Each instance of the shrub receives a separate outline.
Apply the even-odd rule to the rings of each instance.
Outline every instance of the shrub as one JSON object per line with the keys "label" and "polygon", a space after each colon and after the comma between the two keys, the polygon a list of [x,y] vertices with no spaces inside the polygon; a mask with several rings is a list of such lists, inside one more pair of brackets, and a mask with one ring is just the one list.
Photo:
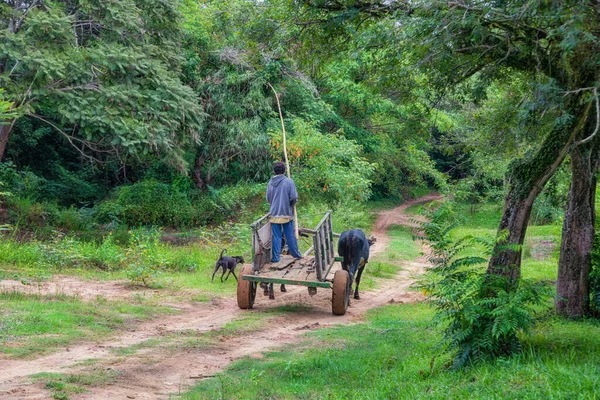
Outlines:
{"label": "shrub", "polygon": [[123,211],[123,207],[114,200],[110,199],[96,205],[93,210],[94,210],[94,219],[98,222],[102,224],[108,224],[112,229],[122,223],[120,217]]}
{"label": "shrub", "polygon": [[[313,197],[318,196],[332,203],[342,200],[351,200],[366,201],[372,193],[371,186],[376,164],[370,162],[361,156],[363,149],[357,142],[343,138],[343,130],[334,134],[323,134],[317,129],[316,124],[296,118],[291,122],[293,133],[288,137],[287,146],[289,160],[295,171],[294,179],[299,191],[309,194]],[[282,145],[279,132],[270,132],[271,138],[272,154],[282,154]]]}
{"label": "shrub", "polygon": [[76,209],[75,207],[70,207],[65,209],[59,209],[56,216],[56,227],[69,231],[83,231],[89,229],[93,221],[93,214],[91,213],[89,208]]}
{"label": "shrub", "polygon": [[129,225],[192,226],[194,221],[194,210],[190,202],[185,195],[177,191],[172,191],[168,185],[154,180],[145,180],[130,186],[122,187],[119,192],[117,202],[121,207],[121,220]]}
{"label": "shrub", "polygon": [[96,208],[98,222],[115,224],[122,222],[130,226],[152,225],[165,226],[192,226],[196,224],[196,214],[191,202],[184,193],[175,190],[171,190],[170,186],[152,179],[148,179],[129,186],[122,187],[118,189],[115,200],[109,200],[99,204]]}
{"label": "shrub", "polygon": [[0,179],[4,184],[6,189],[13,193],[15,196],[32,200],[39,200],[45,181],[44,179],[29,171],[18,171],[13,163],[7,160],[6,162],[0,163]]}
{"label": "shrub", "polygon": [[266,206],[264,195],[266,188],[266,184],[259,184],[241,183],[237,185],[220,188],[210,188],[208,192],[195,191],[177,181],[172,186],[152,179],[148,179],[132,185],[119,188],[111,198],[95,206],[95,221],[115,227],[122,223],[130,227],[139,226],[155,226],[188,227],[221,223],[226,220],[238,220],[248,213],[255,215],[256,210]]}
{"label": "shrub", "polygon": [[[468,235],[455,240],[450,233],[458,224],[450,203],[446,202],[436,209],[425,209],[424,214],[430,221],[419,224],[424,234],[422,238],[428,242],[431,252],[428,259],[432,265],[416,285],[420,289],[428,295],[436,311],[435,321],[445,323],[443,343],[453,356],[453,366],[459,368],[468,363],[477,362],[490,358],[509,355],[521,348],[517,334],[529,329],[533,323],[534,306],[541,304],[549,292],[547,286],[522,279],[515,288],[503,277],[486,274],[484,266],[494,247],[494,239],[490,237],[484,238]],[[505,237],[505,233],[501,233],[498,241]]]}
{"label": "shrub", "polygon": [[265,198],[266,184],[240,183],[234,186],[229,186],[218,189],[210,189],[211,202],[213,206],[212,212],[220,214],[221,218],[231,220],[233,216],[237,216],[238,221],[240,216],[248,213],[255,214],[262,207],[265,214],[268,210]]}
{"label": "shrub", "polygon": [[153,283],[157,277],[161,272],[156,266],[152,265],[144,264],[133,263],[128,266],[126,273],[129,280],[135,285],[142,285],[148,287]]}
{"label": "shrub", "polygon": [[59,209],[57,205],[53,203],[38,203],[28,198],[24,198],[17,196],[11,196],[6,201],[9,211],[10,220],[18,227],[33,230],[41,228],[54,226],[58,219]]}

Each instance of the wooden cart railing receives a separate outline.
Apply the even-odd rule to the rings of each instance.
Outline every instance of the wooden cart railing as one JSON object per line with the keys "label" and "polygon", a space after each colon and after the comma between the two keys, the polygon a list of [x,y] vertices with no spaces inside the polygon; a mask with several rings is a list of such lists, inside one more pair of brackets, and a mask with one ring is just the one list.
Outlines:
{"label": "wooden cart railing", "polygon": [[271,224],[269,220],[270,214],[267,214],[251,225],[252,233],[252,250],[253,272],[259,271],[265,264],[271,262]]}
{"label": "wooden cart railing", "polygon": [[350,289],[348,272],[342,269],[332,270],[335,261],[342,261],[340,257],[335,257],[334,237],[340,237],[332,231],[332,212],[328,210],[314,229],[299,228],[301,236],[312,236],[312,245],[303,255],[303,259],[299,261],[288,255],[282,256],[277,263],[271,263],[272,248],[271,225],[268,214],[262,217],[251,225],[252,233],[252,266],[246,264],[240,272],[238,283],[237,296],[238,306],[242,309],[251,309],[254,304],[258,284],[268,284],[267,289],[270,298],[274,298],[273,293],[273,284],[306,286],[311,297],[316,293],[317,288],[332,289],[332,311],[334,315],[344,315],[348,307]]}
{"label": "wooden cart railing", "polygon": [[[318,281],[324,281],[329,273],[335,261],[336,261],[334,243],[334,236],[339,236],[333,233],[332,224],[332,211],[327,211],[324,216],[314,229],[300,228],[299,232],[312,235],[313,239],[313,244],[304,254],[305,257],[314,252],[315,264],[314,262],[315,273]],[[265,264],[270,263],[272,242],[271,233],[271,224],[269,220],[269,213],[255,222],[251,225],[252,233],[252,248],[253,272],[260,271]]]}
{"label": "wooden cart railing", "polygon": [[315,260],[315,270],[318,281],[323,281],[327,276],[332,267],[335,260],[334,237],[332,226],[331,211],[327,211],[325,215],[314,230],[304,228],[300,229],[301,232],[308,233],[313,235],[313,246],[306,252],[307,254],[314,250]]}

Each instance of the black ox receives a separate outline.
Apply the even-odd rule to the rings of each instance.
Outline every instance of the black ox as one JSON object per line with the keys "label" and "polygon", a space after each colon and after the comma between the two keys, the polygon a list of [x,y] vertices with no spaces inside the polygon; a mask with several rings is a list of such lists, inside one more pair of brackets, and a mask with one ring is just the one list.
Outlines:
{"label": "black ox", "polygon": [[[349,276],[349,289],[351,289],[354,277],[356,274],[356,286],[354,293],[354,299],[360,299],[358,288],[363,270],[368,261],[369,257],[370,246],[375,242],[376,238],[367,239],[363,231],[359,229],[353,229],[341,233],[338,245],[338,255],[343,258],[342,264],[342,268],[348,272]],[[356,273],[358,269],[358,275]]]}

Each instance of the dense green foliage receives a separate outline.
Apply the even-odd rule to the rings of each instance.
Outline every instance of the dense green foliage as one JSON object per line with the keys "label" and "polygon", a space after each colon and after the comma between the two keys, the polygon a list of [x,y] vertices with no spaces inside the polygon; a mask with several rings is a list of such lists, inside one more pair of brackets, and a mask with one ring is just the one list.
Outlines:
{"label": "dense green foliage", "polygon": [[435,321],[445,326],[444,344],[453,356],[453,366],[461,368],[468,363],[476,363],[486,359],[509,355],[521,349],[517,333],[528,330],[533,324],[534,306],[541,305],[549,293],[545,286],[531,280],[522,280],[517,290],[510,290],[510,282],[503,276],[487,276],[481,265],[486,263],[494,247],[494,239],[469,235],[456,238],[450,234],[458,225],[451,203],[445,203],[434,209],[425,209],[424,214],[429,221],[420,224],[423,235],[431,250],[428,259],[432,266],[426,272],[416,287],[427,293],[436,312]]}
{"label": "dense green foliage", "polygon": [[63,136],[62,140],[71,145],[87,160],[97,159],[104,151],[117,157],[156,151],[177,165],[182,163],[183,144],[197,140],[202,118],[202,111],[192,90],[180,82],[177,72],[180,62],[177,49],[180,32],[177,3],[149,1],[99,2],[94,1],[24,2],[2,3],[0,22],[2,37],[0,44],[0,83],[6,91],[7,98],[15,103],[17,112],[43,121]]}
{"label": "dense green foliage", "polygon": [[[122,0],[3,0],[0,4],[0,234],[0,262],[18,268],[116,272],[136,285],[155,286],[160,275],[206,271],[220,249],[212,249],[199,265],[161,241],[185,242],[188,234],[204,246],[235,246],[247,255],[248,223],[267,212],[264,194],[273,161],[288,158],[299,193],[299,222],[310,227],[330,208],[334,211],[335,230],[370,227],[372,219],[364,205],[371,199],[397,202],[420,190],[437,190],[460,202],[460,212],[476,225],[480,210],[491,210],[496,219],[478,232],[461,236],[456,215],[443,207],[431,213],[422,227],[433,252],[429,260],[433,265],[419,287],[429,294],[455,366],[506,356],[519,350],[547,288],[538,279],[559,264],[578,282],[596,317],[600,308],[600,239],[596,236],[589,278],[587,274],[592,243],[576,244],[579,232],[593,232],[594,226],[564,225],[564,244],[581,252],[566,260],[553,253],[531,280],[521,278],[521,270],[532,263],[527,232],[547,232],[553,246],[560,221],[578,172],[594,175],[600,164],[600,100],[598,95],[600,41],[599,6],[592,2],[516,0],[510,1],[261,0]],[[586,147],[587,171],[570,170],[569,152]],[[393,263],[381,262],[375,272],[384,275],[394,272]],[[595,197],[569,208],[594,210]],[[398,395],[390,385],[379,394],[385,398]],[[569,260],[584,260],[580,281],[575,278],[579,267]],[[505,198],[501,217],[495,204]],[[340,388],[342,397],[356,394]],[[285,155],[282,132],[287,134]]]}

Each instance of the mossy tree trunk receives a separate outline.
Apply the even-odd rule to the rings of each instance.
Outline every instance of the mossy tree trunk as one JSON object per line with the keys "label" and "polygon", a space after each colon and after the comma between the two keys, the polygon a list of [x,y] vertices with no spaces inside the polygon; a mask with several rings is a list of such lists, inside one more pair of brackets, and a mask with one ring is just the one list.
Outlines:
{"label": "mossy tree trunk", "polygon": [[572,180],[564,217],[557,282],[556,286],[557,294],[555,305],[558,313],[573,318],[579,318],[589,313],[589,275],[591,268],[591,254],[594,242],[595,226],[595,203],[596,181],[595,173],[598,165],[598,139],[587,144],[579,146],[570,153],[572,176]]}
{"label": "mossy tree trunk", "polygon": [[580,105],[580,95],[574,95],[567,108],[573,117],[568,122],[556,127],[546,138],[535,154],[517,162],[512,165],[508,176],[509,190],[505,198],[505,204],[502,217],[499,225],[498,234],[507,230],[507,236],[501,241],[497,241],[486,273],[505,277],[515,286],[521,274],[521,258],[522,246],[534,201],[554,173],[559,167],[570,150],[575,139],[578,138],[589,115],[590,104]]}

